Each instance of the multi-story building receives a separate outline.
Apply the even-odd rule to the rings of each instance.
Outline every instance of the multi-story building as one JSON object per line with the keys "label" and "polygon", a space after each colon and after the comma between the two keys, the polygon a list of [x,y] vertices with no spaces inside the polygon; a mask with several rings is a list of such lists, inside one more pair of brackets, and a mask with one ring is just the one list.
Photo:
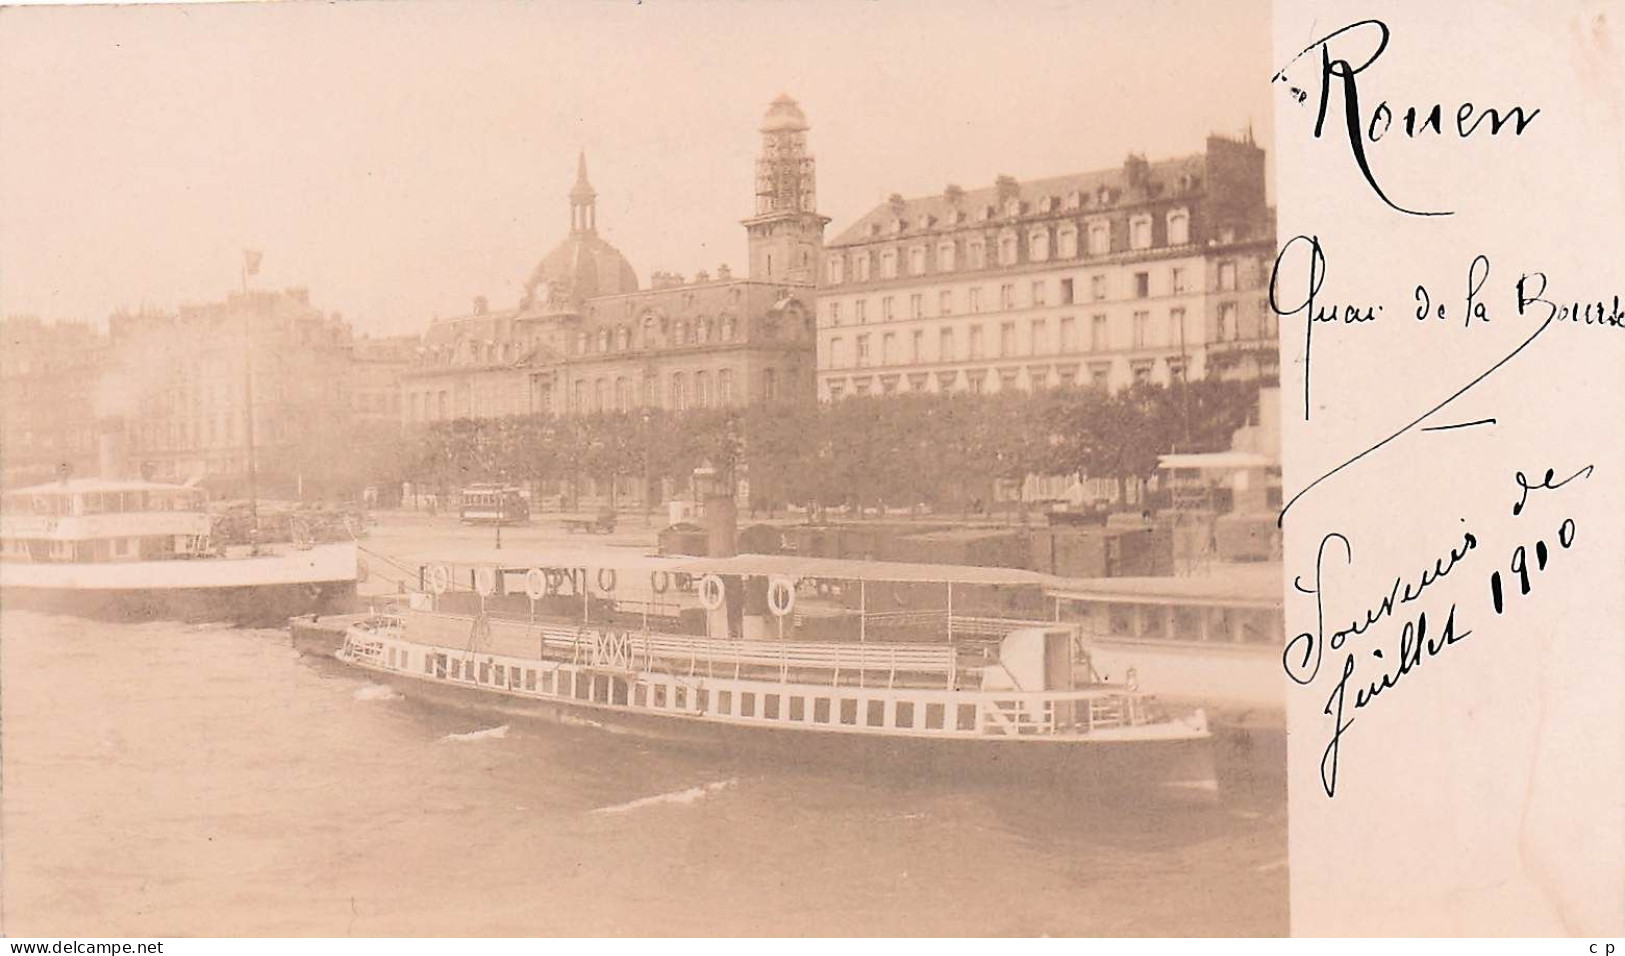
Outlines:
{"label": "multi-story building", "polygon": [[950,185],[940,195],[909,199],[895,195],[841,232],[824,250],[818,305],[818,390],[824,401],[854,394],[967,390],[975,393],[1081,383],[1115,389],[1134,383],[1209,376],[1273,379],[1279,375],[1276,324],[1266,302],[1269,264],[1274,254],[1273,215],[1266,202],[1264,153],[1248,138],[1209,137],[1204,153],[1154,163],[1134,154],[1119,168],[1020,183],[1003,176],[990,188],[966,190]]}
{"label": "multi-story building", "polygon": [[398,428],[402,418],[401,399],[401,375],[415,363],[420,342],[418,336],[398,336],[376,337],[364,335],[353,339],[350,376],[351,421],[365,430]]}
{"label": "multi-story building", "polygon": [[343,455],[346,450],[330,437],[351,420],[351,333],[348,324],[313,307],[304,289],[281,292],[253,291],[232,294],[223,302],[184,306],[174,313],[117,314],[109,320],[114,360],[102,389],[129,421],[132,455],[145,475],[174,480],[201,479],[218,490],[241,494],[246,489],[250,420],[245,413],[252,395],[252,435],[262,492],[293,494],[300,480],[300,467],[306,456]]}
{"label": "multi-story building", "polygon": [[755,215],[743,221],[748,233],[750,269],[745,277],[734,277],[726,265],[689,279],[657,271],[645,290],[625,257],[597,233],[596,197],[582,158],[570,198],[570,233],[536,266],[521,301],[512,309],[493,310],[481,299],[472,314],[434,322],[424,337],[422,360],[403,375],[404,417],[408,423],[535,413],[565,415],[645,408],[683,409],[811,400],[815,390],[812,294],[826,220],[816,212],[815,162],[806,149],[807,121],[795,101],[783,95],[772,103],[761,126],[762,146],[757,163]]}
{"label": "multi-story building", "polygon": [[35,318],[10,318],[0,323],[0,458],[4,485],[18,486],[70,475],[82,477],[93,475],[97,465],[97,423],[103,371],[108,360],[108,337],[86,323],[64,322],[46,324]]}

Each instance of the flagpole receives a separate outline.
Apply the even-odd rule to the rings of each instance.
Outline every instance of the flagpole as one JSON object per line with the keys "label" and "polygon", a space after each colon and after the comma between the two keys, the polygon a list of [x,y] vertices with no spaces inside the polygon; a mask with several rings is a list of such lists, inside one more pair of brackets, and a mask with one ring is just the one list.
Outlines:
{"label": "flagpole", "polygon": [[253,353],[251,329],[251,309],[246,297],[249,253],[245,251],[241,271],[241,282],[243,297],[239,305],[243,310],[245,431],[247,458],[247,473],[251,524],[250,529],[251,553],[259,553],[260,529],[257,506],[257,472],[254,433]]}

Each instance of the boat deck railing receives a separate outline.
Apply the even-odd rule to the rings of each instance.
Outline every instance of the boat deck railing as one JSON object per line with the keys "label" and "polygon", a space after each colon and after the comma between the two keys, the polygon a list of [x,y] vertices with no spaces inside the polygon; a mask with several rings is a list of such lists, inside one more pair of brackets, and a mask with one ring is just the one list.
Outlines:
{"label": "boat deck railing", "polygon": [[375,630],[357,627],[346,640],[350,659],[367,666],[523,696],[604,705],[753,724],[803,725],[837,731],[907,733],[927,736],[1048,738],[1152,733],[1175,738],[1206,735],[1205,723],[1168,722],[1157,717],[1142,696],[1114,685],[1049,691],[969,690],[935,687],[829,685],[767,680],[743,673],[675,673],[629,667],[636,645],[629,640],[623,647],[573,645],[583,652],[581,659],[548,661],[403,638],[394,623],[379,619]]}

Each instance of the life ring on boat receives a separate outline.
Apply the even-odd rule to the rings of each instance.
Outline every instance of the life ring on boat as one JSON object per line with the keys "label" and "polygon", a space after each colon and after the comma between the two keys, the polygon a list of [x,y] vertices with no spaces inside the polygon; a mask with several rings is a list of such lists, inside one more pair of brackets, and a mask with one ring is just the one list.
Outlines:
{"label": "life ring on boat", "polygon": [[530,600],[539,601],[548,595],[546,575],[538,568],[532,568],[526,572],[525,583],[525,593]]}
{"label": "life ring on boat", "polygon": [[650,573],[650,583],[651,591],[655,594],[664,594],[669,590],[671,582],[669,572],[658,570]]}
{"label": "life ring on boat", "polygon": [[474,570],[473,579],[475,590],[483,597],[489,597],[495,594],[497,589],[497,573],[495,568],[487,567],[479,567]]}
{"label": "life ring on boat", "polygon": [[774,576],[769,580],[767,592],[767,600],[769,608],[776,617],[785,617],[794,609],[796,593],[794,584],[789,578],[782,576]]}
{"label": "life ring on boat", "polygon": [[452,571],[447,565],[438,564],[430,567],[428,577],[429,588],[434,594],[443,594],[451,588],[452,582]]}
{"label": "life ring on boat", "polygon": [[[599,590],[605,593],[613,593],[616,588],[617,580],[617,575],[615,569],[611,568],[601,568],[597,570],[596,581]],[[608,576],[606,585],[606,572]]]}
{"label": "life ring on boat", "polygon": [[722,607],[725,599],[725,591],[723,581],[714,574],[706,574],[700,579],[699,588],[699,596],[702,606],[709,611],[715,611]]}

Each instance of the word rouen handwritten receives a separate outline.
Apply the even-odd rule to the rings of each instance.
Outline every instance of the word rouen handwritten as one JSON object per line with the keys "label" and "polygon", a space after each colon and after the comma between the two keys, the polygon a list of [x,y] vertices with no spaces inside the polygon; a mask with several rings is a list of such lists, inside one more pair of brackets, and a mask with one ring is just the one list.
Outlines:
{"label": "word rouen handwritten", "polygon": [[[1330,108],[1334,81],[1341,83],[1343,123],[1350,152],[1366,184],[1387,206],[1403,214],[1422,216],[1452,215],[1447,211],[1421,211],[1402,207],[1391,199],[1377,180],[1366,151],[1366,142],[1377,143],[1393,129],[1395,112],[1385,99],[1368,116],[1362,115],[1356,78],[1374,65],[1388,47],[1392,31],[1380,20],[1371,19],[1349,24],[1309,44],[1273,77],[1274,82],[1288,82],[1287,70],[1302,57],[1317,49],[1321,52],[1319,104],[1313,136],[1322,138]],[[1476,134],[1487,120],[1489,135],[1499,134],[1510,122],[1513,136],[1521,136],[1541,111],[1537,108],[1528,111],[1519,105],[1503,112],[1489,107],[1481,111],[1468,101],[1456,107],[1454,130],[1463,139]],[[1428,110],[1414,106],[1404,109],[1400,126],[1406,137],[1413,139],[1426,133],[1445,135],[1443,104],[1435,104]],[[1342,55],[1333,55],[1333,40],[1340,50],[1357,38],[1375,42],[1375,48],[1356,66]],[[1289,86],[1292,96],[1300,104],[1307,100],[1309,93],[1298,86]]]}

